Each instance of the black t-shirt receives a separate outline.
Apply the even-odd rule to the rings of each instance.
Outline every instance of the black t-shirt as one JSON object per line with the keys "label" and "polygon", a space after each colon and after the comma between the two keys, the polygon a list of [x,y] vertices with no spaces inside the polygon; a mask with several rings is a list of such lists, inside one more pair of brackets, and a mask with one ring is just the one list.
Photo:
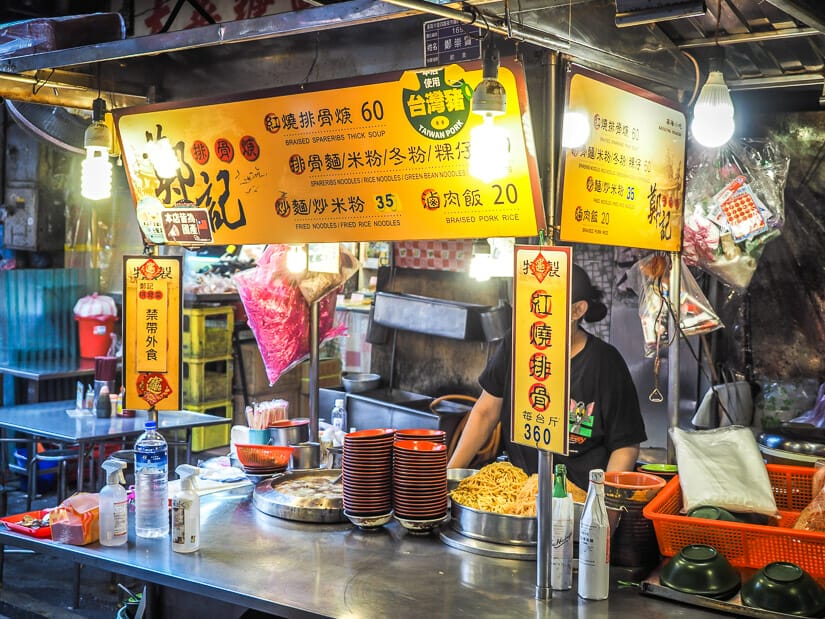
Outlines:
{"label": "black t-shirt", "polygon": [[[587,340],[583,349],[571,359],[569,396],[569,457],[554,454],[554,463],[565,463],[569,480],[583,489],[587,488],[590,469],[605,468],[611,452],[619,448],[639,444],[647,439],[636,390],[626,363],[616,348],[587,332]],[[511,442],[511,362],[512,340],[508,335],[479,378],[480,386],[491,395],[503,398],[501,417],[503,445],[513,463],[529,473],[537,472],[538,450]]]}

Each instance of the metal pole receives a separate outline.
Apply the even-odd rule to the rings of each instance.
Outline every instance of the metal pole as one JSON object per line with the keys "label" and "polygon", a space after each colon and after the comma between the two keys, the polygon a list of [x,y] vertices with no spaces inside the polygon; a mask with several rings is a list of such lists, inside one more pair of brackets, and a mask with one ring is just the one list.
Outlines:
{"label": "metal pole", "polygon": [[310,441],[317,442],[319,439],[319,312],[319,302],[310,303],[310,360],[309,383],[309,397]]}
{"label": "metal pole", "polygon": [[550,577],[552,561],[552,495],[553,481],[552,477],[553,465],[553,453],[539,448],[538,458],[539,489],[537,499],[537,523],[538,527],[537,552],[536,599],[543,600],[552,599],[551,581]]}
{"label": "metal pole", "polygon": [[[670,304],[671,309],[668,321],[668,333],[673,341],[668,350],[668,428],[678,427],[679,421],[680,387],[680,340],[681,336],[678,328],[681,321],[680,314],[681,266],[681,255],[677,252],[670,252],[671,267],[668,298],[666,302]],[[667,443],[667,462],[671,464],[675,463],[675,449],[668,432]]]}

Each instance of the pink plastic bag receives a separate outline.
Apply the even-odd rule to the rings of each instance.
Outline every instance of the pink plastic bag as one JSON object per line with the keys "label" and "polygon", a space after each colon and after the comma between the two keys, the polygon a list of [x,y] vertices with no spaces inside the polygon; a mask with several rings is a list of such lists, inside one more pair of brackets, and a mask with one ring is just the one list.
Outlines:
{"label": "pink plastic bag", "polygon": [[[233,277],[246,312],[248,323],[257,341],[270,384],[277,382],[281,375],[309,356],[310,308],[299,289],[300,279],[286,270],[286,257],[287,247],[283,245],[270,245],[262,254],[256,267],[237,273]],[[320,342],[346,334],[344,325],[333,326],[337,290],[333,290],[319,301],[319,336]]]}

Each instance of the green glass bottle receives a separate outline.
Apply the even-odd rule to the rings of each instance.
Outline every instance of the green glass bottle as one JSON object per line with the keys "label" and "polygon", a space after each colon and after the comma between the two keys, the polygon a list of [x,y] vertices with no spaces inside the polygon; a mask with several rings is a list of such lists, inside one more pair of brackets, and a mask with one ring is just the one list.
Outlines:
{"label": "green glass bottle", "polygon": [[566,483],[566,466],[563,464],[556,464],[555,469],[553,493],[552,496],[556,498],[562,498],[567,496]]}

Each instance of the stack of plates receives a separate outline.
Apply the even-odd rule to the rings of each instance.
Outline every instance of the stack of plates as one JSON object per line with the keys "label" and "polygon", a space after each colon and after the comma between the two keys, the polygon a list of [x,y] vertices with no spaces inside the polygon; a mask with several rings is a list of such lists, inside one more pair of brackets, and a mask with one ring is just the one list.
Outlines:
{"label": "stack of plates", "polygon": [[342,472],[344,514],[355,525],[364,528],[378,527],[390,521],[392,517],[392,473],[394,429],[369,429],[346,434],[344,438]]}
{"label": "stack of plates", "polygon": [[261,477],[274,475],[286,471],[286,466],[279,467],[255,466],[243,466],[244,471],[248,477]]}
{"label": "stack of plates", "polygon": [[397,430],[395,436],[395,440],[429,441],[442,444],[446,444],[446,433],[444,430],[420,428],[413,428],[409,429]]}
{"label": "stack of plates", "polygon": [[427,441],[396,440],[394,446],[393,491],[394,495],[393,501],[395,518],[407,529],[414,533],[427,533],[444,521],[447,513],[447,448],[444,444]]}

